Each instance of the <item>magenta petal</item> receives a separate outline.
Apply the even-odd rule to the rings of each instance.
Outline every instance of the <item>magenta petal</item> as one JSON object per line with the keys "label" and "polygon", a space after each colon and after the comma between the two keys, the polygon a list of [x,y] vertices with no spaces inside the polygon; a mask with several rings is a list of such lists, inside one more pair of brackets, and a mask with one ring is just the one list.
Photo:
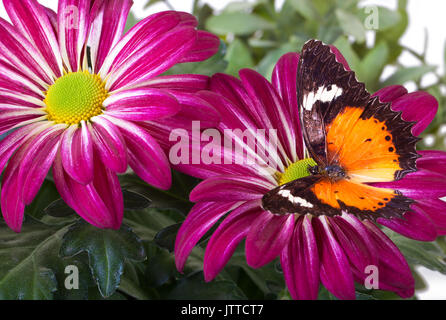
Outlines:
{"label": "magenta petal", "polygon": [[189,27],[179,27],[161,36],[140,49],[140,51],[127,58],[124,62],[116,67],[110,74],[109,83],[111,91],[131,86],[154,77],[166,71],[178,62],[184,54],[190,50],[196,39],[196,29]]}
{"label": "magenta petal", "polygon": [[416,122],[412,130],[412,132],[416,137],[423,132],[433,120],[437,112],[438,108],[438,102],[433,96],[428,93],[419,91],[407,94],[397,99],[392,102],[392,109],[396,111],[402,111],[402,116],[403,120]]}
{"label": "magenta petal", "polygon": [[374,246],[366,229],[358,219],[352,215],[345,214],[341,217],[335,217],[329,221],[332,223],[330,224],[332,231],[350,263],[354,277],[359,281],[363,282],[366,276],[365,272],[368,265],[378,265],[377,250]]}
{"label": "magenta petal", "polygon": [[378,251],[379,265],[379,289],[393,291],[405,299],[413,296],[415,282],[410,269],[404,257],[399,250],[393,243],[379,228],[369,221],[363,221],[364,225],[368,228],[371,239],[374,243]]}
{"label": "magenta petal", "polygon": [[95,147],[104,165],[113,171],[119,173],[124,173],[126,170],[128,165],[127,160],[127,154],[126,145],[119,129],[111,122],[103,117],[99,116],[92,119],[91,129],[92,137],[94,141]]}
{"label": "magenta petal", "polygon": [[409,238],[421,241],[432,241],[436,239],[437,235],[436,229],[434,225],[429,217],[417,204],[413,204],[410,211],[405,213],[402,219],[398,218],[388,219],[382,218],[378,218],[377,221],[378,223],[387,227],[394,231],[403,235]]}
{"label": "magenta petal", "polygon": [[418,171],[407,175],[401,180],[392,182],[378,183],[373,183],[372,185],[385,188],[390,188],[398,190],[408,197],[417,200],[440,198],[446,196],[446,182],[444,175],[426,170],[420,170]]}
{"label": "magenta petal", "polygon": [[20,1],[12,0],[4,0],[3,2],[5,7],[12,22],[17,28],[35,47],[43,56],[50,66],[52,70],[57,77],[61,76],[62,60],[58,43],[51,23],[44,7],[35,0],[24,0]]}
{"label": "magenta petal", "polygon": [[175,244],[175,261],[178,271],[182,272],[188,256],[196,244],[213,225],[224,215],[230,211],[238,207],[240,204],[235,202],[223,203],[217,203],[207,202],[205,203],[200,203],[195,205],[190,212],[178,232]]}
{"label": "magenta petal", "polygon": [[259,216],[251,227],[246,239],[246,257],[248,265],[254,268],[259,268],[270,262],[280,255],[280,254],[289,241],[293,232],[294,226],[294,215],[287,215],[277,216],[265,211]]}
{"label": "magenta petal", "polygon": [[296,159],[297,161],[296,148],[297,134],[294,127],[289,110],[286,107],[271,84],[262,76],[258,73],[249,69],[244,69],[240,71],[240,77],[249,95],[255,104],[252,107],[258,112],[264,123],[264,128],[272,128],[278,131],[278,139],[285,149],[288,159]]}
{"label": "magenta petal", "polygon": [[420,170],[426,170],[444,175],[446,175],[445,166],[446,168],[446,152],[437,150],[421,150],[417,152],[422,156],[422,157],[417,160],[417,168]]}
{"label": "magenta petal", "polygon": [[54,163],[53,170],[53,175],[56,186],[61,196],[67,204],[71,207],[83,218],[91,224],[99,228],[104,228],[119,229],[121,224],[123,213],[123,199],[118,177],[110,170],[99,162],[95,161],[95,176],[93,182],[87,185],[83,185],[78,183],[74,180],[64,171],[61,158],[59,153]]}
{"label": "magenta petal", "polygon": [[85,122],[83,120],[79,129],[77,126],[72,126],[66,130],[62,138],[61,147],[62,160],[65,171],[76,181],[82,184],[87,184],[91,182],[93,178],[93,143],[91,134]]}
{"label": "magenta petal", "polygon": [[203,75],[188,74],[184,75],[177,75],[159,76],[149,80],[144,83],[144,85],[153,88],[172,90],[177,90],[182,92],[195,93],[199,91],[208,89],[209,85],[210,77]]}
{"label": "magenta petal", "polygon": [[299,219],[295,226],[294,233],[289,242],[287,247],[282,251],[281,258],[281,263],[286,283],[291,295],[293,299],[306,300],[313,300],[317,299],[320,279],[319,274],[320,263],[316,240],[310,216],[306,216]]}
{"label": "magenta petal", "polygon": [[[289,112],[293,126],[299,134],[301,131],[301,127],[299,119],[297,96],[296,94],[297,90],[297,83],[296,78],[299,60],[299,54],[295,53],[288,53],[281,57],[275,67],[272,78],[272,82],[277,91],[280,95]],[[303,137],[299,137],[296,142],[297,154],[299,159],[303,159]]]}
{"label": "magenta petal", "polygon": [[374,93],[372,96],[378,96],[380,99],[380,101],[385,103],[392,102],[401,97],[407,94],[408,92],[406,88],[400,85],[392,85],[381,89]]}
{"label": "magenta petal", "polygon": [[157,120],[170,117],[178,113],[181,108],[177,100],[167,92],[158,89],[148,88],[136,88],[138,89],[133,89],[121,91],[112,95],[105,100],[103,104],[107,111],[107,113],[115,117],[127,120],[136,121],[148,121]]}
{"label": "magenta petal", "polygon": [[22,189],[19,182],[18,175],[18,167],[10,164],[5,171],[2,181],[1,196],[1,208],[2,214],[7,225],[15,232],[19,233],[22,227],[25,205],[22,199],[21,192],[22,194]]}
{"label": "magenta petal", "polygon": [[128,121],[107,116],[107,118],[115,124],[119,129],[124,138],[127,149],[129,165],[139,177],[148,183],[158,188],[165,190],[169,189],[171,185],[171,169],[167,157],[155,139],[144,129],[140,126],[129,121]]}
{"label": "magenta petal", "polygon": [[22,191],[22,200],[25,205],[29,205],[37,194],[47,174],[53,163],[60,144],[60,137],[65,127],[64,125],[56,125],[45,130],[32,139],[32,142],[25,151],[21,162],[18,177],[18,181],[20,185],[24,187]]}
{"label": "magenta petal", "polygon": [[259,206],[258,201],[252,201],[246,203],[230,213],[219,226],[210,239],[205,251],[204,264],[204,269],[205,281],[212,281],[224,267],[231,257],[236,249],[237,245],[245,238],[251,226],[255,220],[263,211]]}
{"label": "magenta petal", "polygon": [[94,1],[90,13],[90,23],[91,27],[89,33],[87,45],[90,49],[93,66],[93,70],[98,73],[104,61],[111,50],[120,40],[125,29],[127,18],[133,2],[132,0],[109,0],[105,1]]}
{"label": "magenta petal", "polygon": [[81,64],[81,55],[84,49],[86,39],[89,26],[89,13],[91,0],[60,0],[58,8],[58,29],[59,44],[63,60],[65,65],[70,71],[75,72],[77,71]]}
{"label": "magenta petal", "polygon": [[16,68],[21,70],[32,79],[41,84],[51,82],[51,70],[44,60],[39,54],[36,48],[22,35],[16,29],[3,19],[0,19],[0,42],[2,46],[2,54],[7,60],[10,63]]}
{"label": "magenta petal", "polygon": [[190,195],[190,200],[193,202],[202,202],[206,201],[225,202],[229,199],[232,201],[244,201],[258,199],[262,198],[264,194],[271,190],[275,186],[263,180],[254,177],[229,175],[227,176],[218,176],[207,179],[194,188]]}
{"label": "magenta petal", "polygon": [[314,220],[318,232],[316,233],[318,236],[318,248],[320,249],[321,261],[320,278],[326,289],[340,299],[352,300],[356,298],[355,293],[354,282],[352,273],[348,259],[339,243],[336,239],[330,226],[333,223],[330,218],[324,216]]}
{"label": "magenta petal", "polygon": [[182,62],[197,62],[205,60],[211,57],[218,52],[220,44],[220,39],[216,36],[211,33],[204,31],[199,30],[197,33],[197,39],[195,43],[188,53],[179,61]]}
{"label": "magenta petal", "polygon": [[426,200],[421,200],[417,202],[417,206],[427,215],[434,225],[437,231],[438,235],[446,235],[446,202],[442,200],[436,199],[424,199]]}

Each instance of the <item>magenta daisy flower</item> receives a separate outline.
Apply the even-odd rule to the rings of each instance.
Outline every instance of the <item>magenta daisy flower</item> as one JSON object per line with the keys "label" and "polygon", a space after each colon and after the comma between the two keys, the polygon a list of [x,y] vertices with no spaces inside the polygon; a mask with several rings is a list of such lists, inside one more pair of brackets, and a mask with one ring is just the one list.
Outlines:
{"label": "magenta daisy flower", "polygon": [[188,97],[191,91],[206,89],[208,77],[194,75],[174,76],[159,76],[177,63],[199,61],[209,58],[218,50],[219,40],[211,34],[196,30],[197,22],[191,14],[169,11],[149,16],[123,35],[127,17],[133,2],[129,0],[60,0],[57,14],[34,0],[3,0],[12,23],[0,19],[0,111],[0,135],[11,132],[0,144],[0,173],[4,169],[1,194],[1,208],[6,223],[16,232],[20,232],[25,206],[32,202],[51,167],[56,186],[65,202],[90,223],[101,228],[120,228],[123,214],[123,199],[117,174],[125,172],[129,166],[141,179],[158,188],[167,189],[171,186],[171,174],[168,159],[156,140],[144,125],[158,123],[168,127],[167,117],[175,126],[188,124],[186,118],[200,119],[202,113],[214,114],[209,105],[189,104]]}
{"label": "magenta daisy flower", "polygon": [[[376,266],[379,271],[379,289],[392,291],[403,297],[411,297],[414,292],[414,279],[403,255],[375,222],[366,218],[362,219],[345,211],[339,215],[332,215],[322,212],[313,215],[283,214],[276,215],[262,208],[262,198],[270,191],[287,182],[299,178],[313,160],[305,158],[304,141],[298,115],[298,103],[296,78],[300,54],[290,53],[283,56],[276,65],[271,83],[255,71],[248,69],[240,70],[240,80],[224,74],[215,75],[211,80],[211,92],[198,93],[222,113],[222,121],[218,128],[222,134],[226,129],[226,137],[232,138],[235,145],[240,144],[239,150],[248,149],[247,153],[257,157],[254,165],[224,164],[181,164],[178,169],[204,179],[192,192],[190,198],[196,204],[188,215],[177,236],[175,248],[177,270],[183,271],[188,256],[193,248],[206,232],[224,217],[207,244],[204,261],[204,273],[206,281],[212,281],[224,267],[241,241],[245,240],[246,261],[250,267],[259,268],[279,257],[288,289],[293,299],[317,299],[320,282],[339,299],[355,299],[354,281],[364,284],[366,266]],[[379,218],[376,222],[412,239],[432,241],[439,235],[446,235],[446,203],[439,199],[446,196],[445,169],[446,153],[439,151],[418,151],[422,156],[417,162],[418,170],[395,182],[378,183],[379,187],[392,188],[417,201],[402,218]],[[432,96],[424,92],[409,93],[402,86],[390,86],[374,94],[383,102],[390,102],[394,110],[402,111],[403,120],[416,122],[411,132],[417,136],[428,126],[436,114],[438,103]],[[247,133],[272,128],[277,130],[277,154],[271,154],[273,163],[257,152],[256,145],[248,145],[234,135],[228,137],[228,129],[240,129]],[[336,48],[331,48],[340,62],[349,70],[348,64]],[[235,159],[241,155],[233,150],[230,155],[223,154],[222,158]],[[312,206],[300,198],[292,198],[304,206]]]}

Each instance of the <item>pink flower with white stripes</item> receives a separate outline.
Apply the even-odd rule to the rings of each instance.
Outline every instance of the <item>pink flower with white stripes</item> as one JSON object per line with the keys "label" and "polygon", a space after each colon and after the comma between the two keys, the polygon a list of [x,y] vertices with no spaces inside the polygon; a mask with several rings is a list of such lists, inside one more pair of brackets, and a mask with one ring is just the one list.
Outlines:
{"label": "pink flower with white stripes", "polygon": [[214,115],[213,109],[204,103],[191,106],[188,101],[192,91],[206,89],[208,77],[194,75],[160,76],[177,63],[200,61],[209,58],[218,50],[219,40],[211,34],[196,30],[197,20],[187,13],[168,11],[149,16],[123,35],[128,14],[132,4],[132,0],[60,0],[57,14],[34,0],[3,0],[12,24],[0,18],[0,135],[10,133],[0,143],[0,173],[4,170],[1,193],[1,209],[6,222],[16,233],[21,230],[25,206],[32,202],[51,167],[58,191],[67,204],[89,223],[101,228],[119,228],[123,217],[123,198],[117,174],[125,172],[129,166],[141,179],[158,188],[167,189],[171,186],[171,172],[167,157],[150,131],[149,126],[169,127],[168,117],[175,126],[190,123],[190,118],[200,120],[200,114]]}

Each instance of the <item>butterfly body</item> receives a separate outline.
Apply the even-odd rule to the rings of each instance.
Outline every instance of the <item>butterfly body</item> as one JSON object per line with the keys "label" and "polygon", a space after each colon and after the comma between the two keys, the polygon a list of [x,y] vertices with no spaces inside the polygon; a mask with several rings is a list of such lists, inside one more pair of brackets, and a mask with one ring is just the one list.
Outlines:
{"label": "butterfly body", "polygon": [[371,97],[363,83],[358,82],[354,72],[345,69],[328,46],[319,41],[311,40],[304,45],[299,63],[297,79],[297,93],[305,148],[318,165],[308,167],[309,176],[292,181],[278,187],[265,194],[262,200],[263,208],[275,214],[291,214],[338,215],[347,212],[357,215],[360,219],[368,218],[374,220],[379,217],[388,217],[401,216],[410,209],[413,200],[403,196],[398,190],[378,188],[370,184],[376,182],[387,182],[401,179],[408,173],[416,171],[416,160],[419,156],[416,151],[416,143],[420,140],[411,134],[413,123],[404,121],[400,113],[392,110],[390,104],[383,103],[376,97]]}

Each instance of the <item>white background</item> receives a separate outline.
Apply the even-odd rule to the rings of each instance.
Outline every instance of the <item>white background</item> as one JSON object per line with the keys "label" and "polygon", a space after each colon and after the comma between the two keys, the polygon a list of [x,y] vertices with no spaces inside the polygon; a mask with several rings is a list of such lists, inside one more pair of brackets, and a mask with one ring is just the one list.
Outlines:
{"label": "white background", "polygon": [[[409,15],[410,21],[408,30],[402,39],[401,43],[421,53],[423,49],[426,29],[429,36],[429,42],[427,60],[429,64],[436,65],[444,71],[444,48],[446,37],[446,26],[445,21],[446,1],[432,0],[409,0]],[[446,277],[437,272],[431,271],[423,267],[417,269],[423,276],[428,284],[428,290],[418,294],[421,299],[446,299]],[[133,12],[139,18],[143,18],[151,13],[169,9],[164,4],[159,3],[146,10],[143,9],[146,0],[134,0]],[[177,10],[186,11],[191,11],[193,0],[170,0],[171,5]],[[362,6],[371,5],[379,5],[386,6],[390,8],[396,8],[397,0],[366,0],[362,2]],[[231,1],[227,0],[206,0],[202,2],[207,2],[217,9],[222,9]],[[409,66],[417,65],[417,61],[409,54],[404,54],[399,61],[404,65]],[[57,0],[40,0],[39,2],[57,11]],[[2,3],[0,3],[0,17],[8,18]],[[429,84],[433,79],[428,74],[423,80],[423,84]],[[391,68],[385,71],[384,76],[392,72]],[[276,1],[280,4],[283,0]],[[411,89],[410,83],[408,88]]]}

